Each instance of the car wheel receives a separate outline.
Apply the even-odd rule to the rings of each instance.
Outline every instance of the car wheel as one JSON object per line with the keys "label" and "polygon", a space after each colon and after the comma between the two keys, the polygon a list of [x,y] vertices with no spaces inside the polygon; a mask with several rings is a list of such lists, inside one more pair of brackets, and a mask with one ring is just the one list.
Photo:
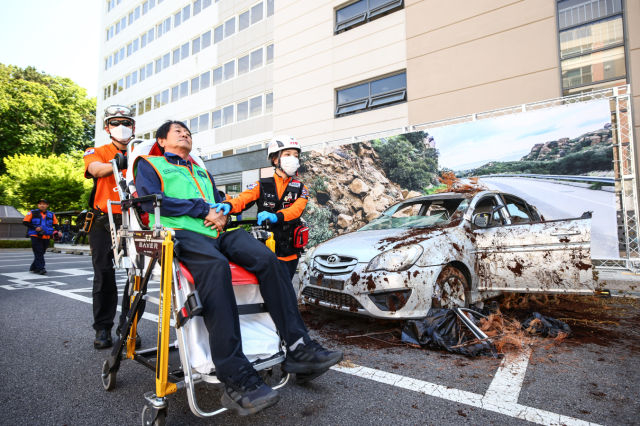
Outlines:
{"label": "car wheel", "polygon": [[447,265],[442,270],[437,280],[432,299],[432,307],[439,308],[468,307],[469,304],[467,294],[468,283],[464,274],[458,269],[451,265]]}

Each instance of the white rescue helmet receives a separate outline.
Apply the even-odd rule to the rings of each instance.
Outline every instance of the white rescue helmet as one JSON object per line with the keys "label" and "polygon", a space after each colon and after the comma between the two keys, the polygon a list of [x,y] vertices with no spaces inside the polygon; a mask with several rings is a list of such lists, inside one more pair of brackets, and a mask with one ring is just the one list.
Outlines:
{"label": "white rescue helmet", "polygon": [[268,146],[268,159],[273,160],[273,158],[281,152],[288,149],[296,149],[300,154],[301,148],[300,143],[296,139],[291,136],[285,135],[281,135],[273,138]]}
{"label": "white rescue helmet", "polygon": [[106,108],[105,107],[103,123],[107,127],[108,120],[116,118],[125,118],[130,120],[135,126],[135,120],[134,120],[132,111],[129,107],[121,105],[111,105]]}

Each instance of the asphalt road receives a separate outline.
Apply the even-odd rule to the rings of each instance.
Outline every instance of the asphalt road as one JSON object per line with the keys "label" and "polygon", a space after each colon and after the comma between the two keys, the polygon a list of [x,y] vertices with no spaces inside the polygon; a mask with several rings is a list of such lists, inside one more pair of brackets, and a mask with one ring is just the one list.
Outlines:
{"label": "asphalt road", "polygon": [[[458,424],[491,425],[536,423],[543,424],[637,424],[640,411],[637,390],[640,385],[640,359],[638,355],[640,331],[640,307],[635,299],[611,299],[602,302],[558,304],[549,302],[524,308],[567,318],[576,335],[559,344],[544,338],[501,359],[485,357],[468,358],[441,351],[409,347],[398,340],[400,324],[337,315],[304,307],[303,315],[313,335],[329,347],[345,351],[345,362],[304,387],[290,383],[282,389],[279,404],[252,417],[241,418],[227,412],[207,421],[191,414],[184,391],[169,397],[168,425],[229,424],[233,425],[268,424],[300,425],[407,424]],[[134,361],[124,361],[118,373],[116,390],[110,392],[103,391],[99,369],[108,352],[94,350],[91,323],[91,265],[89,256],[46,253],[48,276],[33,275],[27,272],[32,259],[30,250],[0,250],[0,351],[0,377],[1,425],[139,425],[144,393],[154,389],[154,373]],[[220,396],[220,390],[202,385],[197,393],[204,406],[214,407]],[[157,324],[151,320],[142,320],[141,331],[144,346],[151,345],[155,338]],[[155,305],[148,305],[147,313],[157,313]],[[123,285],[123,275],[119,274],[119,286]]]}
{"label": "asphalt road", "polygon": [[591,233],[592,239],[592,258],[619,258],[617,235],[617,228],[614,193],[563,184],[537,179],[506,177],[493,177],[489,178],[481,178],[479,182],[493,189],[513,194],[522,198],[536,207],[547,220],[579,217],[588,210],[593,212]]}

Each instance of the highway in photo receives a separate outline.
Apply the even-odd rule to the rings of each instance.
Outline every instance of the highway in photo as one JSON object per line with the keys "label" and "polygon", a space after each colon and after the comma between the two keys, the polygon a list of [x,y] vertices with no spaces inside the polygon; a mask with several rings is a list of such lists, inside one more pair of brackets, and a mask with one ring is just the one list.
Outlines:
{"label": "highway in photo", "polygon": [[580,217],[585,211],[593,211],[591,234],[591,252],[592,258],[619,258],[614,192],[592,189],[539,179],[508,177],[481,177],[478,182],[491,189],[498,190],[513,194],[524,199],[529,203],[537,207],[546,220],[560,219]]}

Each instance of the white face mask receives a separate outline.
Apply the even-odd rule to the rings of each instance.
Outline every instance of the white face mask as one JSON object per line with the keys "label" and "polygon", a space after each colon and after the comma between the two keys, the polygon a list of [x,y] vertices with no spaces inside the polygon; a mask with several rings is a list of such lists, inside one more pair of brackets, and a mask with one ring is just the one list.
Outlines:
{"label": "white face mask", "polygon": [[132,135],[132,127],[128,127],[123,125],[120,125],[110,130],[111,134],[111,136],[120,142],[127,143],[131,137]]}
{"label": "white face mask", "polygon": [[280,166],[283,171],[290,177],[294,176],[300,165],[298,158],[293,156],[280,157]]}

